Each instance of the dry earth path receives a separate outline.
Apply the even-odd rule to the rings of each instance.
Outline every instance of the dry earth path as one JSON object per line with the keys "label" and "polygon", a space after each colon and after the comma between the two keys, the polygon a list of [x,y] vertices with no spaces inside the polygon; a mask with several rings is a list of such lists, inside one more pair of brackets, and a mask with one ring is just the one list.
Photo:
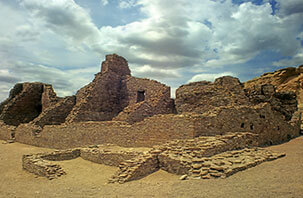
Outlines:
{"label": "dry earth path", "polygon": [[194,180],[180,181],[178,176],[167,173],[161,170],[140,180],[122,184],[107,184],[107,180],[118,168],[96,164],[79,158],[74,160],[59,162],[68,174],[58,179],[50,180],[44,178],[38,177],[22,170],[21,163],[21,159],[23,154],[35,153],[43,151],[50,151],[51,149],[40,148],[17,143],[9,144],[4,144],[4,141],[0,141],[0,197],[7,198],[15,197],[19,198],[36,197],[71,197],[75,198],[80,197],[138,197],[170,197],[174,198],[199,197],[260,197],[264,198],[271,197],[290,197],[299,198],[303,197],[303,138],[302,136],[284,144],[268,147],[272,151],[286,153],[286,157],[273,161],[264,163],[253,168],[240,172],[225,179],[199,180]]}

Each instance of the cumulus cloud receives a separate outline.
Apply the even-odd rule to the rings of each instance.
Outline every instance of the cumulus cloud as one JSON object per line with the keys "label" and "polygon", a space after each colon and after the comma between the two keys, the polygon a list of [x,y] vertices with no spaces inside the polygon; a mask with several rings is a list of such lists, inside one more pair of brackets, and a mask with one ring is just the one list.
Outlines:
{"label": "cumulus cloud", "polygon": [[290,58],[280,60],[280,61],[273,62],[273,65],[281,67],[289,67],[291,66],[296,67],[300,65],[303,65],[303,50],[301,49],[297,54]]}
{"label": "cumulus cloud", "polygon": [[188,82],[188,83],[192,82],[203,81],[213,81],[217,78],[224,76],[230,76],[237,77],[237,75],[231,72],[224,72],[222,73],[206,73],[198,74],[192,77]]}
{"label": "cumulus cloud", "polygon": [[81,7],[72,0],[21,0],[22,4],[30,13],[35,20],[43,26],[66,39],[66,41],[75,46],[80,46],[83,44],[89,47],[94,44],[100,40],[99,33],[98,29],[92,21],[90,15],[89,17],[88,11]]}
{"label": "cumulus cloud", "polygon": [[[274,15],[269,0],[265,0],[257,4],[249,0],[242,1],[236,5],[234,0],[219,1],[211,0],[164,0],[119,0],[115,1],[101,0],[96,3],[103,13],[118,14],[112,10],[113,4],[121,11],[126,11],[131,14],[136,9],[140,14],[141,18],[118,26],[98,26],[94,23],[99,20],[88,6],[82,6],[73,0],[19,0],[20,4],[15,3],[15,8],[0,1],[0,18],[7,18],[11,20],[0,20],[0,71],[7,71],[10,75],[0,74],[0,80],[10,83],[21,80],[43,81],[54,84],[62,94],[73,93],[75,89],[88,82],[93,74],[99,70],[99,65],[93,69],[92,63],[98,64],[98,59],[108,53],[118,53],[127,59],[135,75],[163,80],[178,78],[178,82],[203,80],[211,80],[222,75],[241,75],[229,68],[230,66],[245,64],[253,59],[264,51],[271,51],[285,58],[276,59],[273,64],[277,66],[288,66],[302,62],[302,7],[302,0],[276,0],[278,9]],[[90,66],[85,72],[81,65]],[[78,74],[83,69],[85,77]],[[219,75],[213,71],[220,69]],[[85,0],[84,5],[89,5]]]}
{"label": "cumulus cloud", "polygon": [[280,7],[279,13],[282,15],[287,16],[295,14],[298,14],[303,12],[303,2],[300,0],[290,0],[284,1],[280,0],[276,0],[279,4],[279,9]]}
{"label": "cumulus cloud", "polygon": [[0,69],[0,82],[9,83],[15,83],[19,81],[20,81],[20,79],[14,76],[10,73],[8,69]]}
{"label": "cumulus cloud", "polygon": [[148,65],[144,65],[143,67],[136,68],[134,74],[135,76],[144,77],[148,76],[154,79],[163,80],[163,79],[176,78],[180,78],[181,76],[178,72],[177,70],[162,69],[152,68],[152,67]]}
{"label": "cumulus cloud", "polygon": [[76,69],[62,70],[39,64],[24,62],[20,61],[16,61],[7,64],[7,68],[9,68],[10,72],[6,69],[4,70],[0,70],[0,81],[4,79],[3,76],[6,76],[6,82],[11,84],[17,82],[41,82],[51,84],[53,85],[57,93],[62,96],[73,95],[80,88],[84,85],[89,83],[93,77],[92,73],[95,73],[95,68],[90,69],[88,68],[83,69],[79,68]]}

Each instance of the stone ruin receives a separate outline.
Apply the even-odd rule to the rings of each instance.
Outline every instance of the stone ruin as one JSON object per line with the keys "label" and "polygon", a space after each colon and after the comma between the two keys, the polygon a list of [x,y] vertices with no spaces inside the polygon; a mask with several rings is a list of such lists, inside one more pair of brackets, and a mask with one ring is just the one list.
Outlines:
{"label": "stone ruin", "polygon": [[60,150],[49,153],[44,153],[24,155],[22,159],[22,168],[34,174],[51,179],[57,178],[67,174],[62,167],[53,161],[70,160],[80,157],[83,159],[91,161],[95,163],[118,167],[117,172],[109,179],[109,183],[123,183],[142,178],[160,169],[174,174],[181,175],[180,179],[208,179],[225,178],[238,172],[255,166],[264,162],[274,160],[285,156],[285,154],[274,153],[262,148],[253,147],[257,145],[256,135],[251,133],[229,133],[223,136],[205,137],[200,137],[193,139],[172,141],[160,146],[155,146],[149,149],[139,148],[128,148],[111,145],[96,145],[85,148],[77,148],[65,150]]}
{"label": "stone ruin", "polygon": [[[77,157],[108,165],[119,166],[119,171],[110,181],[121,183],[141,178],[161,168],[169,172],[181,175],[183,179],[188,178],[223,178],[239,171],[282,156],[257,147],[285,142],[299,135],[301,118],[299,98],[301,88],[301,84],[293,91],[281,90],[278,85],[267,80],[261,83],[259,79],[242,83],[236,78],[228,76],[219,78],[212,82],[202,81],[181,86],[177,89],[175,101],[170,98],[170,88],[156,81],[132,77],[127,61],[122,57],[115,54],[106,56],[106,60],[102,63],[101,72],[96,74],[93,81],[79,90],[76,95],[63,98],[57,96],[51,85],[40,83],[17,83],[10,92],[9,98],[0,104],[0,139],[28,144],[37,146],[69,150],[58,151],[54,153],[27,155],[23,157],[23,169],[50,178],[55,178],[66,173],[59,165],[53,164],[49,161],[73,159]],[[139,147],[150,147],[148,151],[134,151]],[[113,149],[105,145],[115,144],[119,149]],[[95,145],[94,148],[83,148],[88,145]],[[283,82],[290,82],[285,77]]]}

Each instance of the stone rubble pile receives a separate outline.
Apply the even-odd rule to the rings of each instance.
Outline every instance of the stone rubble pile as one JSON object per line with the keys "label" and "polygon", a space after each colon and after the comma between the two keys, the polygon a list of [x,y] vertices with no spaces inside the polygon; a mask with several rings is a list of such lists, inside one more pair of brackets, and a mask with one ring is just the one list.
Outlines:
{"label": "stone rubble pile", "polygon": [[250,168],[267,161],[271,161],[285,156],[285,154],[277,154],[261,148],[253,148],[249,149],[248,148],[234,151],[229,151],[209,157],[201,158],[193,158],[192,161],[191,168],[188,173],[189,178],[199,179],[224,178],[243,170]]}
{"label": "stone rubble pile", "polygon": [[159,162],[157,157],[157,153],[146,153],[134,158],[123,162],[119,165],[119,169],[116,173],[109,181],[109,183],[113,183],[117,182],[119,183],[123,183],[134,180],[137,180],[146,176],[158,170],[159,170]]}

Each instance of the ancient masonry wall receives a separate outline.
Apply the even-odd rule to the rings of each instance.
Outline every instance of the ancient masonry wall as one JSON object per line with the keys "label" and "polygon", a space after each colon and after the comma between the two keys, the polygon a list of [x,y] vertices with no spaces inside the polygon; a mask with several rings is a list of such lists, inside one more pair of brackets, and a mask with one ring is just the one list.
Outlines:
{"label": "ancient masonry wall", "polygon": [[21,124],[16,130],[16,141],[27,144],[45,147],[56,148],[69,148],[87,145],[96,144],[114,143],[121,146],[132,147],[150,147],[157,144],[161,144],[174,139],[184,139],[193,138],[195,135],[193,121],[189,118],[185,118],[181,115],[172,115],[169,114],[165,115],[158,115],[148,118],[141,122],[130,125],[125,122],[107,121],[109,122],[83,122],[59,125],[47,125],[39,131],[36,126],[29,124]]}
{"label": "ancient masonry wall", "polygon": [[135,122],[141,121],[145,118],[158,114],[167,114],[173,112],[173,103],[170,97],[170,87],[153,80],[137,78],[131,76],[127,61],[122,57],[114,54],[112,55],[107,55],[105,60],[102,64],[101,72],[97,74],[94,80],[89,84],[78,91],[76,95],[76,104],[75,106],[67,118],[67,122],[96,121],[108,121],[112,120],[119,121],[125,121],[131,124]]}
{"label": "ancient masonry wall", "polygon": [[[251,167],[266,161],[276,159],[285,155],[286,154],[275,154],[268,151],[257,148],[249,148],[256,145],[256,138],[254,134],[248,133],[230,133],[224,136],[206,137],[202,137],[193,139],[173,141],[163,145],[154,147],[149,153],[142,154],[137,157],[120,164],[119,169],[115,175],[109,181],[122,183],[141,178],[159,169],[160,168],[173,174],[184,175],[182,179],[190,178],[201,179],[224,178],[237,172]],[[235,152],[233,157],[230,152]]]}
{"label": "ancient masonry wall", "polygon": [[[153,80],[137,78],[133,77],[129,77],[122,81],[121,96],[123,96],[121,100],[121,104],[126,107],[113,120],[121,121],[125,121],[131,124],[135,122],[142,121],[144,118],[159,114],[168,114],[174,112],[174,107],[172,99],[170,97],[170,87]],[[140,93],[142,96],[141,101],[138,101]]]}
{"label": "ancient masonry wall", "polygon": [[71,160],[79,157],[99,164],[103,164],[113,166],[118,166],[126,160],[137,157],[139,155],[149,151],[151,149],[133,148],[132,149],[119,147],[112,145],[95,145],[90,148],[80,148],[65,150],[58,150],[53,152],[47,153],[42,153],[26,155],[22,156],[22,165],[23,169],[34,174],[45,177],[49,179],[53,179],[61,176],[66,174],[62,167],[54,162],[55,161]]}
{"label": "ancient masonry wall", "polygon": [[57,151],[50,153],[42,153],[31,155],[24,155],[22,158],[22,168],[27,171],[37,175],[45,177],[49,179],[53,179],[61,176],[66,174],[66,173],[62,168],[61,166],[56,164],[50,161],[56,161],[69,160],[74,159],[80,156],[80,149],[71,149],[73,150]]}
{"label": "ancient masonry wall", "polygon": [[43,87],[43,91],[41,99],[42,108],[42,112],[43,111],[49,107],[53,106],[61,100],[63,99],[59,97],[58,98],[54,90],[53,89],[52,85],[44,84]]}
{"label": "ancient masonry wall", "polygon": [[281,143],[299,135],[299,126],[296,121],[293,125],[285,122],[283,114],[271,110],[271,106],[267,103],[263,103],[258,105],[252,106],[222,107],[217,108],[203,114],[185,114],[175,115],[171,114],[161,115],[157,115],[131,125],[125,122],[112,121],[104,122],[84,122],[56,125],[46,125],[43,129],[31,124],[21,124],[15,131],[15,139],[19,142],[38,146],[56,148],[69,148],[93,144],[113,143],[121,146],[132,147],[139,147],[141,146],[150,147],[161,144],[174,139],[188,139],[200,136],[221,135],[227,132],[244,132],[248,131],[259,135],[258,140],[259,145],[269,145]]}
{"label": "ancient masonry wall", "polygon": [[67,117],[74,106],[75,104],[75,96],[71,96],[64,98],[52,106],[50,106],[43,111],[42,112],[39,116],[29,123],[36,125],[43,127],[43,126],[48,125],[58,125],[65,122],[66,117]]}
{"label": "ancient masonry wall", "polygon": [[197,116],[195,123],[195,127],[196,135],[199,136],[213,135],[216,134],[218,135],[223,134],[226,132],[233,132],[237,131],[239,132],[248,131],[259,135],[258,141],[260,145],[269,145],[276,144],[287,141],[299,135],[299,127],[298,122],[291,123],[285,122],[283,115],[275,111],[272,111],[270,105],[266,103],[261,103],[263,104],[252,106],[231,106],[215,108],[214,110],[203,114],[201,116]]}
{"label": "ancient masonry wall", "polygon": [[95,163],[107,165],[112,166],[118,166],[123,162],[130,159],[134,158],[139,155],[150,150],[151,149],[147,149],[141,148],[142,149],[134,148],[126,148],[109,145],[101,146],[93,145],[92,148],[85,148],[81,149],[81,152],[80,157],[86,160],[91,161]]}
{"label": "ancient masonry wall", "polygon": [[10,140],[15,138],[15,132],[16,128],[15,126],[7,125],[2,121],[0,121],[0,139],[5,140]]}
{"label": "ancient masonry wall", "polygon": [[110,183],[118,182],[122,183],[142,178],[160,169],[176,174],[183,174],[182,179],[190,179],[192,178],[199,179],[224,178],[237,172],[257,165],[263,162],[276,159],[285,156],[285,154],[276,154],[264,149],[256,148],[249,148],[256,145],[256,135],[249,133],[230,133],[224,136],[206,137],[201,137],[193,139],[173,141],[163,145],[157,146],[151,149],[143,148],[124,148],[113,145],[93,145],[86,148],[81,148],[28,155],[24,155],[22,159],[23,169],[35,174],[51,179],[67,174],[62,167],[52,161],[69,160],[79,157],[97,163],[119,167],[118,171],[109,180]]}

